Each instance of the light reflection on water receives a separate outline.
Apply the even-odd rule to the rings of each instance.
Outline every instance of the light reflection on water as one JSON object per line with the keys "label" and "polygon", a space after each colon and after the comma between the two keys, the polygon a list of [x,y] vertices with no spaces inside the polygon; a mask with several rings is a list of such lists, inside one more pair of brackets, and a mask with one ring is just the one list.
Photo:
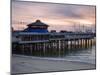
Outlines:
{"label": "light reflection on water", "polygon": [[84,62],[88,63],[95,64],[95,60],[96,58],[95,57],[96,53],[95,55],[96,51],[95,53],[96,49],[95,46],[96,48],[95,41],[94,42],[91,46],[91,44],[85,45],[87,44],[84,44],[79,47],[79,46],[65,49],[60,50],[60,51],[59,53],[58,49],[56,53],[52,52],[50,55],[50,52],[45,54],[48,54],[44,56],[46,57],[53,57],[61,59],[63,59],[71,61],[75,61]]}
{"label": "light reflection on water", "polygon": [[[58,47],[54,47],[48,48],[47,51],[46,49],[44,53],[44,50],[38,50],[38,49],[33,51],[33,53],[31,54],[28,52],[29,53],[26,52],[25,54],[25,51],[23,55],[27,55],[39,57],[54,58],[59,59],[57,60],[63,59],[71,61],[76,61],[90,63],[95,64],[95,54],[96,56],[95,51],[96,51],[95,46],[95,40],[94,38],[92,45],[91,43],[85,44],[87,43],[79,44],[74,45],[76,44],[71,45],[67,45],[67,46],[63,48],[63,46],[60,50]],[[23,53],[18,53],[21,54]],[[28,51],[30,50],[26,50]]]}
{"label": "light reflection on water", "polygon": [[89,63],[95,64],[95,45],[93,45],[93,46],[86,49],[81,49],[75,52],[76,51],[73,51],[66,55],[64,58],[71,61],[77,61]]}

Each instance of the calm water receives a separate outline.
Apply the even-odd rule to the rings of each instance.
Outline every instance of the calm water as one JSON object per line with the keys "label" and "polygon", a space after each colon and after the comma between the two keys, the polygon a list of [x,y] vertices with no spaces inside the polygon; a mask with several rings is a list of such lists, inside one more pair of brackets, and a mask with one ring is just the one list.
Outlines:
{"label": "calm water", "polygon": [[[91,43],[87,44],[85,43],[84,45],[84,43],[80,45],[74,45],[70,47],[70,45],[67,45],[69,46],[65,48],[61,48],[60,50],[57,48],[51,48],[47,50],[44,52],[40,50],[38,50],[34,51],[32,55],[31,56],[41,57],[39,58],[43,57],[49,59],[49,58],[55,60],[56,59],[57,60],[61,60],[76,61],[88,63],[95,64],[95,54],[96,56],[95,52],[96,54],[95,50],[96,52],[95,44],[95,40],[94,38],[92,45]],[[25,56],[25,53],[24,54]]]}
{"label": "calm water", "polygon": [[71,61],[77,61],[89,63],[95,64],[95,54],[96,48],[95,50],[95,45],[92,45],[94,46],[84,49],[80,49],[76,51],[75,51],[68,52],[70,53],[65,55],[67,56],[63,57],[64,58]]}
{"label": "calm water", "polygon": [[94,45],[90,46],[89,46],[85,48],[86,47],[82,48],[79,48],[75,49],[77,48],[71,49],[61,50],[59,53],[57,49],[57,52],[50,52],[52,53],[48,52],[50,53],[45,53],[45,56],[39,56],[40,58],[43,57],[49,60],[49,59],[52,60],[61,60],[74,61],[82,62],[87,63],[95,64],[95,60],[96,58],[95,57],[96,53],[95,55],[96,51],[95,53],[96,49],[95,47],[97,46]]}
{"label": "calm water", "polygon": [[[96,51],[95,39],[94,38],[94,43],[91,45],[89,45],[87,46],[88,45],[84,45],[81,47],[74,48],[62,50],[61,49],[59,53],[57,49],[57,51],[54,55],[53,52],[50,54],[50,57],[58,58],[58,60],[62,59],[70,61],[76,61],[88,63],[95,64],[95,61],[96,57],[95,59],[96,53],[95,55]],[[49,55],[48,53],[47,55]],[[51,54],[52,54],[52,55],[51,56]],[[46,55],[46,57],[47,57],[47,56]]]}

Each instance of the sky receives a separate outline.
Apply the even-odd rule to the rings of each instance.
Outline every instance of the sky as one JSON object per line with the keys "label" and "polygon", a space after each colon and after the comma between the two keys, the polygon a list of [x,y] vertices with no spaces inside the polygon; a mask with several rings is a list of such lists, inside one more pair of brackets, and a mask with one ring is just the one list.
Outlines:
{"label": "sky", "polygon": [[15,30],[22,30],[26,28],[27,28],[27,24],[34,22],[38,19],[45,23],[49,25],[48,31],[53,30],[59,31],[61,30],[72,31],[83,30],[81,29],[85,30],[88,29],[88,30],[90,29],[95,30],[95,6],[83,5],[78,5],[64,4],[46,3],[34,2],[22,1],[18,1],[14,0],[16,1],[12,1],[12,26],[14,29]]}

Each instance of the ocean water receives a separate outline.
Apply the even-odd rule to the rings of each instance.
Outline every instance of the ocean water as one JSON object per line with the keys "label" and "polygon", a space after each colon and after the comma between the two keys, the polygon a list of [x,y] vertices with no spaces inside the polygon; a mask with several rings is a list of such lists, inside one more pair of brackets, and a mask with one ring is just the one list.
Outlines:
{"label": "ocean water", "polygon": [[[74,48],[67,49],[63,50],[59,50],[62,52],[58,52],[58,51],[57,49],[58,54],[57,55],[55,54],[54,53],[52,57],[50,57],[51,59],[53,57],[53,61],[55,57],[56,59],[54,60],[61,60],[74,61],[81,62],[85,63],[96,64],[96,41],[94,38],[93,41],[92,46],[91,44],[87,45],[83,45],[82,47]],[[54,57],[54,55],[55,55],[55,56]]]}
{"label": "ocean water", "polygon": [[[82,48],[83,47],[70,49],[60,50],[60,53],[57,49],[56,54],[55,52],[49,53],[45,53],[45,56],[41,56],[43,57],[39,56],[38,56],[40,59],[53,60],[57,61],[55,60],[59,60],[63,61],[61,60],[68,61],[72,61],[84,63],[96,64],[96,46],[94,43],[93,45],[87,46],[85,48],[85,46]],[[37,56],[36,55],[36,57],[37,57]]]}
{"label": "ocean water", "polygon": [[52,54],[54,53],[48,54],[46,52],[45,56],[32,56],[32,58],[41,59],[42,60],[43,59],[57,61],[55,60],[66,61],[72,61],[84,63],[95,64],[96,64],[96,45],[94,44],[95,45],[85,47],[83,48],[79,48],[75,49],[77,48],[71,49],[67,50],[69,49],[62,51],[64,50],[61,50],[62,52],[57,53],[59,51],[57,49],[57,52],[56,51],[57,54]]}
{"label": "ocean water", "polygon": [[96,46],[94,45],[92,46],[84,49],[80,49],[76,51],[72,51],[65,55],[67,56],[63,57],[65,59],[71,61],[76,61],[88,63],[95,64],[96,62]]}
{"label": "ocean water", "polygon": [[[57,61],[56,60],[72,61],[73,61],[85,63],[96,64],[96,43],[95,39],[93,39],[93,43],[91,44],[92,43],[87,44],[77,45],[76,46],[74,45],[71,47],[69,46],[65,48],[63,48],[60,50],[56,48],[52,48],[52,50],[50,49],[51,50],[46,50],[45,53],[43,51],[42,53],[40,49],[40,51],[36,50],[36,53],[34,50],[34,54],[30,55],[30,56],[38,58],[37,57],[40,59],[53,60]],[[28,54],[24,54],[22,55],[26,55]]]}

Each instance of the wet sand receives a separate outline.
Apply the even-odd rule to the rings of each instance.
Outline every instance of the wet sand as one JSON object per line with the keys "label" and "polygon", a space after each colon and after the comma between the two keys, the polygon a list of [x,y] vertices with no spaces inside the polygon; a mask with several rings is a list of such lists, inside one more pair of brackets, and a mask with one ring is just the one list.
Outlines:
{"label": "wet sand", "polygon": [[91,69],[95,69],[96,68],[95,64],[92,64],[79,62],[63,60],[48,59],[42,58],[38,57],[40,58],[31,56],[16,55],[12,55],[12,57],[11,61],[12,59],[11,64],[11,72],[12,74],[27,73],[31,73],[44,72],[59,71],[64,71],[77,70],[81,70],[88,69],[86,70]]}

